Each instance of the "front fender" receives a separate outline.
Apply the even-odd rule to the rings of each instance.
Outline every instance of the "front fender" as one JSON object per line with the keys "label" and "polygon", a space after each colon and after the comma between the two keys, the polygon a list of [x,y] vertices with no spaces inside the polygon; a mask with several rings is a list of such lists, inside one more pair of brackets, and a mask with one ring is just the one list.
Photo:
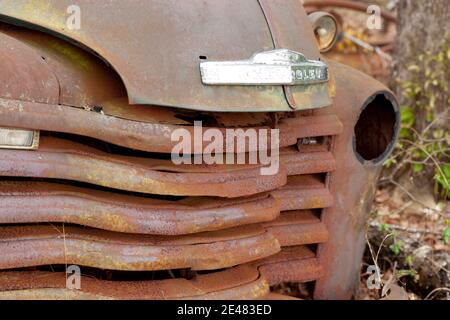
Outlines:
{"label": "front fender", "polygon": [[[358,288],[361,262],[365,246],[365,233],[367,220],[371,207],[377,182],[383,163],[391,153],[398,137],[399,127],[399,110],[398,105],[392,93],[384,85],[370,77],[356,70],[338,63],[332,63],[336,78],[336,97],[332,108],[315,111],[319,113],[328,112],[335,113],[344,125],[344,131],[341,135],[337,136],[332,148],[336,159],[337,166],[336,171],[328,176],[327,182],[330,189],[335,198],[335,203],[333,207],[324,210],[322,218],[329,231],[329,241],[318,248],[318,257],[324,269],[324,276],[316,283],[315,298],[320,299],[348,299],[352,297]],[[381,146],[380,141],[385,143]]]}

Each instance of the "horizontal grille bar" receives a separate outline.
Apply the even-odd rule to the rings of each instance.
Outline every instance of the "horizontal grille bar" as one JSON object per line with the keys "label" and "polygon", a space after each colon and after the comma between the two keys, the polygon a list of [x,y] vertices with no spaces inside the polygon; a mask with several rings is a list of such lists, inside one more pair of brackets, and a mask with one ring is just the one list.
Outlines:
{"label": "horizontal grille bar", "polygon": [[281,207],[281,211],[312,209],[326,208],[333,205],[333,196],[322,182],[317,177],[305,175],[307,176],[292,176],[288,177],[288,184],[279,189],[271,192],[271,193],[280,203]]}
{"label": "horizontal grille bar", "polygon": [[331,115],[309,116],[305,116],[293,118],[287,118],[280,120],[278,127],[280,130],[280,145],[285,146],[289,146],[296,145],[298,139],[311,137],[334,136],[343,132],[343,125],[336,115],[329,114]]}
{"label": "horizontal grille bar", "polygon": [[66,274],[54,272],[28,272],[24,271],[0,273],[0,299],[41,299],[45,300],[52,299],[149,299],[153,300],[158,299],[256,299],[265,297],[269,292],[269,288],[265,279],[261,277],[256,268],[244,265],[222,271],[204,275],[199,275],[192,280],[182,279],[176,279],[145,281],[112,281],[100,280],[90,277],[82,277],[80,290],[66,290]]}
{"label": "horizontal grille bar", "polygon": [[260,165],[221,165],[213,166],[214,171],[204,165],[196,166],[191,166],[187,169],[167,161],[108,155],[97,150],[74,143],[50,138],[42,139],[42,144],[38,151],[0,150],[0,175],[18,177],[29,177],[52,178],[79,181],[127,191],[167,195],[184,196],[210,196],[233,197],[250,195],[274,189],[285,184],[286,180],[285,170],[282,166],[276,175],[260,175]]}
{"label": "horizontal grille bar", "polygon": [[281,252],[259,262],[256,262],[263,277],[268,281],[271,286],[285,282],[307,282],[316,280],[322,276],[323,270],[319,264],[313,252],[305,247],[290,247],[286,248],[283,248]]}
{"label": "horizontal grille bar", "polygon": [[0,227],[0,269],[8,269],[53,264],[74,264],[102,269],[136,271],[146,271],[188,268],[195,270],[209,270],[225,268],[255,260],[277,253],[280,249],[277,239],[261,228],[251,227],[243,227],[207,233],[203,233],[187,236],[152,236],[117,233],[94,229],[86,229],[75,227],[58,228],[47,226],[25,226],[11,227]]}
{"label": "horizontal grille bar", "polygon": [[[170,153],[176,143],[170,140],[172,132],[177,129],[184,129],[193,133],[193,126],[177,118],[177,113],[161,108],[149,117],[149,109],[132,117],[132,120],[124,118],[124,114],[131,113],[127,110],[121,110],[109,111],[105,105],[105,112],[117,115],[113,116],[63,105],[54,105],[31,102],[4,99],[0,98],[0,126],[23,128],[74,134],[91,137],[117,145],[143,151],[154,152]],[[323,116],[307,116],[282,119],[276,128],[280,130],[280,146],[284,147],[296,144],[298,138],[336,135],[342,133],[343,125],[335,115],[325,115]],[[267,120],[263,115],[256,113],[248,117],[244,115],[222,114],[217,117],[224,127],[215,127],[222,130],[226,127],[235,127],[261,129],[271,129],[266,124]],[[254,151],[259,149],[255,148],[250,150],[242,150],[236,149],[235,152]],[[248,124],[242,124],[240,118],[247,120]]]}
{"label": "horizontal grille bar", "polygon": [[178,201],[160,200],[126,195],[51,183],[16,181],[0,181],[0,223],[41,223],[45,222],[78,224],[112,231],[134,233],[169,235],[178,235],[217,230],[226,228],[272,220],[279,216],[280,208],[278,202],[270,195],[264,194],[243,198],[228,199],[214,198],[186,198]]}
{"label": "horizontal grille bar", "polygon": [[282,247],[289,246],[295,246],[307,244],[314,244],[326,242],[328,239],[328,232],[325,225],[311,212],[307,210],[301,211],[285,212],[276,220],[263,224],[268,231],[277,239]]}
{"label": "horizontal grille bar", "polygon": [[331,152],[327,151],[325,145],[317,145],[313,146],[302,146],[302,150],[298,151],[296,147],[292,147],[281,150],[280,153],[281,160],[287,170],[287,175],[296,175],[320,173],[331,172],[335,171],[336,167],[335,160]]}

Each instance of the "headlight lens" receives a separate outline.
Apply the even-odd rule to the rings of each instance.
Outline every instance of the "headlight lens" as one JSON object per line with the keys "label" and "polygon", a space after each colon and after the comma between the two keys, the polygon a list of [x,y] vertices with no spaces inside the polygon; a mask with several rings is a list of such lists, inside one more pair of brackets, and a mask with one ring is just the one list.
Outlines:
{"label": "headlight lens", "polygon": [[336,40],[338,33],[339,27],[336,19],[330,14],[326,12],[314,12],[308,16],[312,24],[315,35],[318,42],[319,48],[322,53],[330,50],[333,46]]}

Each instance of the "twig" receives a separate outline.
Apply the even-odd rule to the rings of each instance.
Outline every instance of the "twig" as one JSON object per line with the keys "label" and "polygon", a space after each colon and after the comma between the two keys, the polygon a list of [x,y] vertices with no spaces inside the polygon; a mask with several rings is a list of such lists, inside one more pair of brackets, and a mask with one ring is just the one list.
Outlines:
{"label": "twig", "polygon": [[175,275],[173,274],[172,270],[169,269],[168,272],[172,279],[175,279]]}
{"label": "twig", "polygon": [[[377,281],[379,281],[379,283],[382,283],[381,274],[380,267],[379,269],[378,262],[378,258],[381,251],[381,249],[384,243],[387,239],[389,237],[394,235],[392,234],[388,234],[382,241],[378,249],[376,256],[374,256],[374,253],[370,242],[367,235],[367,231],[365,235],[366,237],[366,241],[368,245],[369,249],[372,259],[373,263],[374,263],[377,270],[376,274],[377,276]],[[395,268],[396,266],[396,261],[395,263]]]}
{"label": "twig", "polygon": [[[441,233],[433,231],[429,231],[424,229],[420,229],[403,227],[398,225],[388,224],[388,227],[393,230],[403,231],[406,232],[410,233],[427,234],[432,234],[436,235],[441,236]],[[377,222],[372,222],[368,225],[370,225],[370,227],[380,228],[381,226],[381,224]]]}
{"label": "twig", "polygon": [[437,288],[433,290],[426,296],[424,300],[428,300],[433,294],[437,292],[442,291],[450,292],[450,288],[444,287],[440,287],[442,288]]}
{"label": "twig", "polygon": [[375,262],[377,263],[379,255],[381,251],[382,247],[384,243],[389,237],[394,236],[393,234],[389,234],[385,236],[380,245],[378,249],[376,257],[376,261]]}
{"label": "twig", "polygon": [[413,202],[411,201],[407,201],[409,202],[404,203],[401,207],[394,212],[393,211],[392,215],[396,215],[399,214],[412,205]]}

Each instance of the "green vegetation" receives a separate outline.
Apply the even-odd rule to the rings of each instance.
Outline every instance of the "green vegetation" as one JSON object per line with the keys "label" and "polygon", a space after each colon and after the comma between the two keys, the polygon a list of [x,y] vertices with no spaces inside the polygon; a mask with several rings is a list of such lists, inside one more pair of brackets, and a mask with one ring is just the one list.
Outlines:
{"label": "green vegetation", "polygon": [[[433,55],[429,52],[419,55],[418,59],[419,63],[408,67],[410,75],[409,80],[401,82],[406,102],[401,108],[401,125],[400,138],[395,151],[385,164],[386,168],[396,167],[393,174],[411,170],[414,175],[427,174],[432,170],[432,174],[435,184],[435,192],[444,198],[450,197],[450,133],[448,129],[450,119],[449,114],[450,98],[448,76],[448,71],[450,67],[450,35],[445,35],[439,54]],[[445,111],[437,115],[437,101],[442,101],[442,97],[437,97],[444,94]],[[418,119],[416,115],[422,115],[423,119]],[[417,125],[420,120],[422,125]]]}

